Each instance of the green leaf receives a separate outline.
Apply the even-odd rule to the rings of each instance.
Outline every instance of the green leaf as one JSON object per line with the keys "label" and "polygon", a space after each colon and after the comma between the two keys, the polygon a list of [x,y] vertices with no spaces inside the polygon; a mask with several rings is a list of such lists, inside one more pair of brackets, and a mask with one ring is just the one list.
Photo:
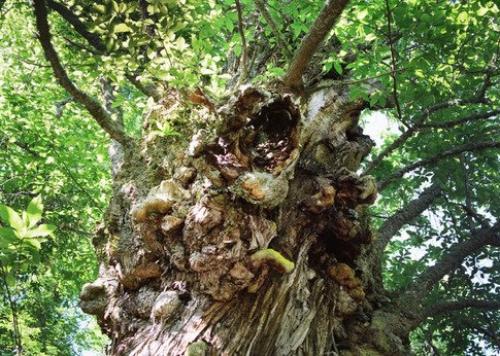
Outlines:
{"label": "green leaf", "polygon": [[340,63],[341,62],[335,61],[333,64],[335,70],[338,74],[342,74],[343,73],[343,69]]}
{"label": "green leaf", "polygon": [[465,11],[461,11],[457,18],[457,19],[459,23],[466,23],[468,21],[469,17],[468,13]]}
{"label": "green leaf", "polygon": [[269,72],[274,76],[279,77],[284,75],[285,74],[285,70],[283,68],[277,67],[273,67],[269,69]]}
{"label": "green leaf", "polygon": [[124,23],[120,23],[116,25],[115,25],[113,29],[113,33],[122,33],[131,32],[132,30],[129,26]]}
{"label": "green leaf", "polygon": [[19,239],[15,232],[12,228],[6,227],[0,227],[0,248],[5,248],[14,243],[18,241],[19,241]]}
{"label": "green leaf", "polygon": [[28,231],[25,236],[29,238],[38,237],[53,236],[53,234],[56,228],[54,225],[47,224],[43,224],[33,229]]}
{"label": "green leaf", "polygon": [[364,9],[358,12],[357,13],[356,18],[360,21],[362,21],[368,14],[368,9]]}
{"label": "green leaf", "polygon": [[32,246],[36,249],[39,250],[41,247],[41,240],[37,239],[26,239],[25,242]]}
{"label": "green leaf", "polygon": [[27,212],[29,224],[30,227],[35,226],[37,222],[41,219],[43,210],[43,205],[42,201],[41,196],[36,196],[38,197],[33,198],[29,204],[27,208]]}
{"label": "green leaf", "polygon": [[25,227],[25,223],[24,222],[19,214],[11,208],[5,205],[0,205],[0,217],[4,223],[5,223],[9,225],[13,228],[19,231],[20,231]]}

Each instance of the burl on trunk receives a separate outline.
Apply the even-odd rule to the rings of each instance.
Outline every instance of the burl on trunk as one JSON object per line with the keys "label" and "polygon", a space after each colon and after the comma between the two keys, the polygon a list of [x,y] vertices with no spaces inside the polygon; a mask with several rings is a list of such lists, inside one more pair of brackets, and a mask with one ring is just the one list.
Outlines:
{"label": "burl on trunk", "polygon": [[336,352],[342,354],[396,354],[404,349],[401,339],[391,345],[380,341],[368,316],[374,310],[369,296],[374,293],[373,277],[362,261],[372,239],[365,207],[376,199],[376,184],[371,176],[359,177],[355,172],[373,144],[356,123],[363,103],[349,101],[347,92],[341,88],[320,91],[306,100],[281,89],[258,89],[247,85],[219,107],[185,107],[175,94],[168,96],[149,114],[147,127],[152,127],[151,122],[171,120],[182,112],[196,128],[183,134],[191,139],[183,145],[179,139],[150,134],[140,143],[140,148],[127,153],[121,171],[115,179],[114,195],[103,224],[94,240],[101,259],[100,276],[96,281],[85,286],[81,295],[81,307],[85,312],[96,315],[102,328],[111,337],[110,353],[120,355],[318,355]]}

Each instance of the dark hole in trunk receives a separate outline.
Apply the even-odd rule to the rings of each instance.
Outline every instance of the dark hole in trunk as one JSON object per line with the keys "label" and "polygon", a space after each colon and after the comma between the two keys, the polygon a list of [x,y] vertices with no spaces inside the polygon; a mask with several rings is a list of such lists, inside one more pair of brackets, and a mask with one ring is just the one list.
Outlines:
{"label": "dark hole in trunk", "polygon": [[319,237],[318,242],[324,246],[326,252],[330,255],[335,257],[338,262],[342,262],[347,264],[352,265],[354,261],[361,251],[361,243],[356,239],[347,241],[336,237],[334,232],[329,229],[327,229],[321,233]]}
{"label": "dark hole in trunk", "polygon": [[299,120],[299,112],[289,99],[283,99],[272,103],[262,108],[256,116],[252,118],[248,126],[244,129],[241,142],[242,148],[251,158],[252,166],[272,172],[278,166],[289,157],[291,152],[298,145],[298,132],[297,127]]}

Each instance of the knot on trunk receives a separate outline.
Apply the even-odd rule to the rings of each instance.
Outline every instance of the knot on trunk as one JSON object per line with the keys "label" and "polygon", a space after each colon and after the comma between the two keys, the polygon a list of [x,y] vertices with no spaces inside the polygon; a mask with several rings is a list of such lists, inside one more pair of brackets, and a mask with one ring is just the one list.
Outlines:
{"label": "knot on trunk", "polygon": [[106,296],[106,290],[104,282],[100,279],[98,279],[91,283],[87,283],[84,285],[80,294],[80,301],[79,305],[82,310],[86,313],[97,316],[101,318],[103,317],[107,303]]}

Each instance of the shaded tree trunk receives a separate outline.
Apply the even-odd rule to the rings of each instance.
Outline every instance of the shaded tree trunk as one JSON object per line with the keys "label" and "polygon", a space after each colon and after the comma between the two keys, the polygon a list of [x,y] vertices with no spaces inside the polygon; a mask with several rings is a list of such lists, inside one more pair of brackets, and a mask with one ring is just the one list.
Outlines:
{"label": "shaded tree trunk", "polygon": [[[114,194],[106,218],[94,241],[102,261],[99,280],[85,286],[81,295],[81,309],[97,316],[101,326],[111,339],[110,353],[137,355],[202,355],[215,354],[282,355],[320,355],[330,352],[345,354],[397,354],[405,352],[404,335],[396,335],[394,330],[401,330],[398,318],[373,309],[380,299],[372,276],[365,263],[372,236],[364,208],[376,198],[376,184],[371,176],[359,177],[355,172],[373,144],[357,125],[362,102],[349,102],[343,90],[321,91],[305,101],[277,87],[267,90],[246,87],[214,110],[203,107],[191,108],[188,113],[189,121],[198,123],[194,129],[183,133],[192,140],[185,143],[147,133],[137,149],[129,149],[123,166],[115,181]],[[172,120],[187,111],[173,93],[162,101],[147,117],[145,127],[152,127],[152,121]]]}

